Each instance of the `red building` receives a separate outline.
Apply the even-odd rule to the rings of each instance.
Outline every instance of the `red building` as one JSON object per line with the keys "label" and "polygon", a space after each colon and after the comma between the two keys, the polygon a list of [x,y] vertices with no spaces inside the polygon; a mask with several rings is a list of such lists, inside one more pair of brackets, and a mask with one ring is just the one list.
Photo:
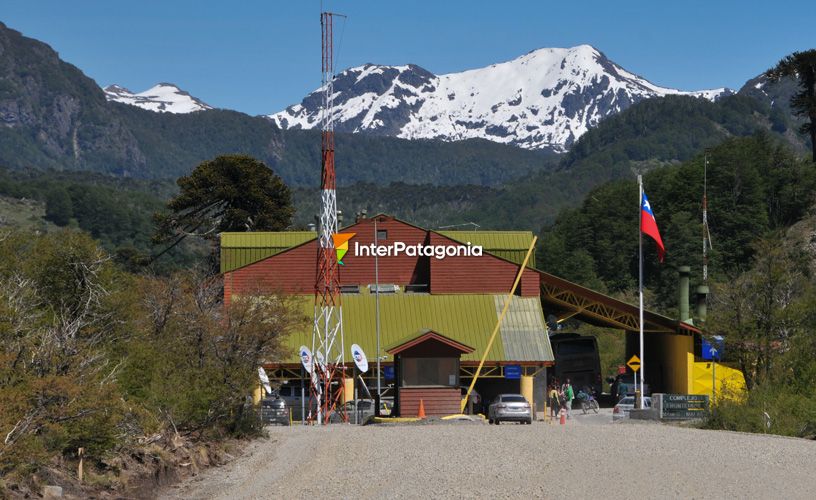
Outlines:
{"label": "red building", "polygon": [[[354,233],[340,267],[345,347],[358,343],[373,361],[377,355],[376,302],[380,310],[380,352],[385,368],[382,385],[398,386],[402,375],[393,370],[393,358],[385,348],[423,331],[433,331],[459,345],[468,346],[467,353],[463,350],[457,378],[443,381],[450,391],[459,392],[461,385],[469,384],[533,238],[531,232],[485,231],[462,231],[440,232],[421,228],[391,217],[382,215],[369,219],[362,219],[340,232]],[[316,232],[296,233],[227,233],[222,236],[222,263],[226,304],[236,295],[272,294],[281,293],[301,296],[305,316],[312,316],[317,246]],[[500,392],[521,392],[524,379],[531,400],[534,375],[544,376],[545,367],[554,363],[540,300],[540,275],[533,267],[534,255],[524,272],[516,294],[488,356],[476,390],[487,399]],[[286,355],[266,366],[273,377],[291,384],[300,384],[299,345],[311,346],[311,326],[286,340]],[[367,384],[373,388],[375,375],[372,362]],[[375,294],[377,273],[379,277],[379,300]],[[513,368],[505,374],[507,365]]]}
{"label": "red building", "polygon": [[[353,342],[361,346],[372,362],[379,354],[383,364],[382,386],[397,386],[401,381],[385,348],[428,329],[474,351],[461,353],[457,386],[469,385],[534,235],[527,231],[439,231],[424,229],[383,214],[343,228],[341,233],[354,233],[340,267],[341,299],[346,350]],[[536,260],[533,254],[487,358],[476,388],[485,401],[502,392],[523,393],[541,410],[544,402],[547,367],[555,363],[543,312],[558,321],[572,317],[599,326],[620,330],[627,333],[627,357],[636,352],[639,308],[533,268]],[[317,251],[316,232],[278,232],[274,233],[225,233],[221,235],[221,267],[224,277],[224,299],[227,304],[234,296],[284,293],[301,297],[304,316],[313,316]],[[644,310],[644,329],[647,333],[646,348],[651,364],[647,364],[654,387],[680,393],[686,392],[687,357],[694,354],[692,336],[700,333],[694,326]],[[308,325],[284,341],[284,353],[279,359],[269,360],[266,366],[272,380],[290,386],[302,384],[298,346],[312,346],[312,326]],[[367,386],[375,387],[374,362],[365,377]],[[380,348],[378,354],[376,310],[380,311]],[[353,367],[347,352],[349,370]]]}

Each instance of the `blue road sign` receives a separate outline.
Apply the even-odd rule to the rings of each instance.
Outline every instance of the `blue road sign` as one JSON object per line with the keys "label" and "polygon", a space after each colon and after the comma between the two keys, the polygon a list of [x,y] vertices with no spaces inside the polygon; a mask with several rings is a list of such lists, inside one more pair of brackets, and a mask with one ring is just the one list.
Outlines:
{"label": "blue road sign", "polygon": [[702,339],[702,351],[701,355],[704,360],[718,360],[722,359],[724,348],[724,338],[721,336],[714,336],[709,339],[705,338]]}
{"label": "blue road sign", "polygon": [[521,365],[505,365],[504,368],[504,375],[506,379],[521,379]]}
{"label": "blue road sign", "polygon": [[395,376],[394,367],[390,365],[385,365],[387,366],[382,366],[383,377],[387,380],[391,380],[395,379]]}

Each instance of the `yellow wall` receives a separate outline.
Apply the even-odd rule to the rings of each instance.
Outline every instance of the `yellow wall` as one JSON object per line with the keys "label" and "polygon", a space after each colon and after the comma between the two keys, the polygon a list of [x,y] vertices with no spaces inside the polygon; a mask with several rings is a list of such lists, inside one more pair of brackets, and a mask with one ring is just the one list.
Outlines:
{"label": "yellow wall", "polygon": [[520,382],[520,390],[521,394],[525,397],[530,404],[534,412],[535,407],[533,385],[534,376],[522,375]]}
{"label": "yellow wall", "polygon": [[344,390],[342,396],[342,403],[345,403],[354,399],[354,378],[344,378]]}
{"label": "yellow wall", "polygon": [[[686,355],[693,351],[693,336],[662,333],[650,333],[645,336],[645,361],[644,366],[646,379],[650,385],[653,392],[660,392],[682,394],[687,393],[688,371]],[[637,343],[637,338],[633,338],[631,343],[636,349]],[[636,352],[627,355],[627,359]]]}
{"label": "yellow wall", "polygon": [[[696,362],[693,349],[694,343],[694,336],[652,333],[645,336],[646,361],[645,366],[647,380],[651,382],[653,392],[662,392],[680,394],[712,394],[712,362]],[[738,370],[717,362],[716,369],[716,397],[727,395],[731,397],[741,397],[745,392],[744,375]],[[627,358],[636,352],[637,340],[636,332],[627,341]]]}
{"label": "yellow wall", "polygon": [[720,363],[716,363],[716,369],[713,369],[712,362],[708,361],[702,362],[696,362],[693,353],[689,353],[687,357],[688,371],[688,394],[703,394],[712,395],[712,369],[716,377],[716,393],[715,398],[723,397],[732,398],[740,398],[744,396],[746,390],[744,377],[743,373],[739,370],[732,368]]}

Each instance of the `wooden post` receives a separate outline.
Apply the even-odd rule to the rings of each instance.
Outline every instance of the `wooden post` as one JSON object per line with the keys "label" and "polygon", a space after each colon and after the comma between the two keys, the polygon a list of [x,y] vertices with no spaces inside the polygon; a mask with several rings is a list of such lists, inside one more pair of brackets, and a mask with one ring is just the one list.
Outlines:
{"label": "wooden post", "polygon": [[84,457],[83,459],[84,452],[84,448],[82,447],[81,446],[78,450],[79,463],[78,466],[78,478],[79,482],[83,482],[84,474],[83,465]]}

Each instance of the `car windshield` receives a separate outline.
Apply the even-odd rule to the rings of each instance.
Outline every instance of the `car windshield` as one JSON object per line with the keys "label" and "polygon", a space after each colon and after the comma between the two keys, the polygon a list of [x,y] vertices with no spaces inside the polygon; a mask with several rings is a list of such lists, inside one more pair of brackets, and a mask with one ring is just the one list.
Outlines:
{"label": "car windshield", "polygon": [[512,395],[510,396],[502,396],[502,402],[511,402],[521,403],[526,402],[526,399],[522,396],[518,396]]}

